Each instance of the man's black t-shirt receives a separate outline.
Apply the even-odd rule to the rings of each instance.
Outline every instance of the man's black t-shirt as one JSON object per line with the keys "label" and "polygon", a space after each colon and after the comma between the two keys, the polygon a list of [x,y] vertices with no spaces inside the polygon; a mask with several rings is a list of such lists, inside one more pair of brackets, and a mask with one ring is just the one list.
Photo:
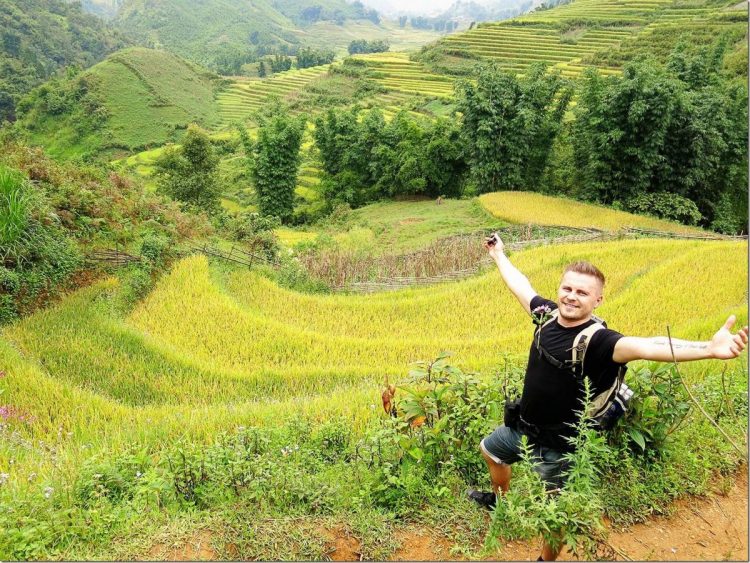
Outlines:
{"label": "man's black t-shirt", "polygon": [[[532,342],[525,378],[520,410],[521,416],[526,422],[540,426],[576,422],[576,412],[581,410],[584,391],[571,371],[557,368],[542,356],[534,343]],[[611,386],[614,382],[621,364],[614,362],[612,358],[615,345],[623,335],[610,329],[601,329],[593,334],[586,351],[582,372],[591,380],[593,395]],[[541,344],[552,356],[562,362],[569,362],[572,358],[573,341],[578,333],[595,322],[591,320],[580,325],[570,328],[563,327],[556,321],[549,324],[541,331]],[[557,304],[537,295],[531,301],[530,306],[531,310],[544,305],[557,310]],[[573,429],[566,426],[566,430],[563,435],[573,435]]]}

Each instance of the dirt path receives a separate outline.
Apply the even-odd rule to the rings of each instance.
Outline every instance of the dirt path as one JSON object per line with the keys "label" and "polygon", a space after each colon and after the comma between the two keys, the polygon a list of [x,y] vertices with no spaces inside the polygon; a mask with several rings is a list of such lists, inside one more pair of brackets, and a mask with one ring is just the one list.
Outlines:
{"label": "dirt path", "polygon": [[[748,477],[744,471],[731,477],[731,484],[722,491],[718,490],[720,484],[716,484],[714,493],[709,497],[684,499],[676,502],[671,517],[655,517],[644,523],[620,530],[609,527],[608,542],[616,560],[655,561],[748,561]],[[436,530],[414,527],[397,531],[397,543],[402,546],[394,552],[391,561],[446,561],[455,560],[451,553],[452,544]],[[218,559],[218,554],[213,548],[213,534],[203,529],[187,541],[174,545],[156,544],[148,553],[147,560],[193,561]],[[327,552],[332,561],[360,561],[360,544],[358,539],[348,533],[344,527],[321,531],[326,537]],[[524,561],[535,561],[540,552],[539,541],[508,543],[501,553],[487,560]],[[563,551],[559,561],[576,560],[570,553]],[[243,559],[237,554],[231,559]]]}
{"label": "dirt path", "polygon": [[726,495],[716,494],[708,498],[682,500],[677,502],[674,515],[669,518],[655,518],[645,524],[634,526],[624,531],[611,531],[609,541],[611,545],[634,560],[684,561],[689,560],[748,560],[748,485],[747,474],[743,472]]}
{"label": "dirt path", "polygon": [[[693,498],[676,501],[671,517],[655,517],[643,524],[639,524],[623,530],[610,529],[608,541],[615,553],[615,560],[656,561],[720,561],[748,561],[748,480],[746,472],[742,472],[736,476],[730,490],[723,495],[719,491],[707,498]],[[394,554],[392,561],[450,560],[450,545],[444,540],[432,537],[422,529],[401,537],[403,547]],[[501,555],[504,560],[515,561],[535,561],[540,552],[539,542],[510,542]],[[562,552],[559,561],[576,560],[570,553]]]}

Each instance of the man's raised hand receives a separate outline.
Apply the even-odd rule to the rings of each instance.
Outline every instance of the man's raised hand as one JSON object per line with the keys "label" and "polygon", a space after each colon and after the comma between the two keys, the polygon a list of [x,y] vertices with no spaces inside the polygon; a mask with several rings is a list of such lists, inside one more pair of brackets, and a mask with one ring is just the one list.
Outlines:
{"label": "man's raised hand", "polygon": [[709,350],[712,357],[718,359],[732,359],[738,357],[745,348],[748,342],[748,326],[745,326],[736,333],[732,334],[731,330],[736,321],[735,315],[731,315],[724,324],[714,335],[709,343]]}
{"label": "man's raised hand", "polygon": [[495,259],[504,253],[504,244],[497,232],[496,232],[491,235],[485,239],[484,245],[488,252],[491,258]]}

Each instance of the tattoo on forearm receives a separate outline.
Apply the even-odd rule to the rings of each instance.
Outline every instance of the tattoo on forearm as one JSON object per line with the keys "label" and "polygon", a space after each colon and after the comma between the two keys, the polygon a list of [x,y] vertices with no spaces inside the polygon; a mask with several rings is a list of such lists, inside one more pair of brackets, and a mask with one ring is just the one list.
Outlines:
{"label": "tattoo on forearm", "polygon": [[[698,349],[703,350],[707,349],[708,345],[707,343],[697,342],[682,342],[678,343],[673,341],[672,344],[672,348],[676,350],[679,349]],[[658,340],[653,343],[658,345],[669,346],[670,344],[669,340]]]}

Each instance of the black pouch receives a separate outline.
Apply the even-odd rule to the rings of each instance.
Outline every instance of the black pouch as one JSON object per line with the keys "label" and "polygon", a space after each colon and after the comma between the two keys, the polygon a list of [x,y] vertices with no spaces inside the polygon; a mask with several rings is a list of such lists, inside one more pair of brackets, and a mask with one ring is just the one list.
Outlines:
{"label": "black pouch", "polygon": [[504,425],[509,428],[518,429],[518,425],[520,420],[520,405],[521,401],[520,398],[512,400],[506,398],[504,409]]}

